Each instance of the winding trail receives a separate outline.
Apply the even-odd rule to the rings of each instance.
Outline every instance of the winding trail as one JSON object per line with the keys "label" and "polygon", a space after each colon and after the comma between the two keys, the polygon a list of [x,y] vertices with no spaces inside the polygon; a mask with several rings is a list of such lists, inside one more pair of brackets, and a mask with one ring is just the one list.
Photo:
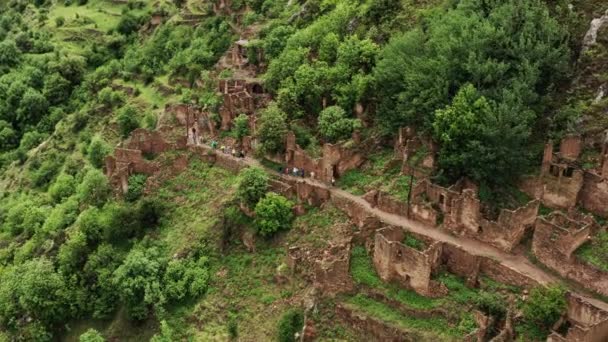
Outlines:
{"label": "winding trail", "polygon": [[[505,266],[518,272],[542,284],[557,283],[559,279],[551,275],[529,261],[525,256],[510,254],[492,246],[470,238],[453,235],[445,231],[432,226],[397,215],[388,213],[373,207],[365,200],[362,197],[354,195],[343,190],[309,178],[304,178],[289,176],[263,166],[258,160],[248,157],[241,159],[233,157],[230,155],[224,155],[229,158],[232,158],[248,165],[265,169],[274,176],[281,179],[306,183],[329,190],[331,196],[348,200],[354,202],[360,206],[368,213],[376,217],[385,223],[389,225],[399,226],[409,231],[426,236],[432,239],[450,244],[459,247],[476,256],[487,257],[498,261]],[[198,145],[210,149],[212,148],[206,145]]]}

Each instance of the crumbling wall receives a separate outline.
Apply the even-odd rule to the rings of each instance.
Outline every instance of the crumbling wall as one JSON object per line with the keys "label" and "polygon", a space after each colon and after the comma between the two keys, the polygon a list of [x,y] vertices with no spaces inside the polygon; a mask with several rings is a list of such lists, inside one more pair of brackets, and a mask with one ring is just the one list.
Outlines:
{"label": "crumbling wall", "polygon": [[[547,218],[538,218],[536,222],[532,246],[532,250],[537,259],[542,263],[558,272],[562,276],[575,281],[579,283],[586,288],[597,292],[603,295],[608,295],[608,273],[602,271],[573,257],[572,253],[586,241],[594,230],[594,225],[583,222],[576,222],[566,217],[560,213],[555,213]],[[563,224],[573,225],[570,227],[563,227],[558,224]]]}
{"label": "crumbling wall", "polygon": [[157,155],[170,149],[171,147],[169,143],[167,143],[160,133],[156,131],[152,131],[141,128],[138,128],[131,132],[129,139],[124,143],[126,149],[135,150],[140,150],[144,154],[148,154]]}
{"label": "crumbling wall", "polygon": [[564,164],[559,164],[551,163],[548,173],[542,175],[543,188],[542,201],[547,207],[566,209],[574,208],[580,191],[583,185],[583,171]]}
{"label": "crumbling wall", "polygon": [[554,331],[548,340],[557,342],[566,341],[593,342],[605,342],[608,336],[608,312],[592,303],[590,299],[572,293],[568,293],[567,298],[567,320],[571,323],[565,337]]}
{"label": "crumbling wall", "polygon": [[349,241],[343,244],[333,245],[323,252],[322,256],[314,260],[314,286],[326,295],[334,295],[340,293],[351,291],[354,287],[349,271],[350,263],[350,255],[351,245]]}
{"label": "crumbling wall", "polygon": [[381,321],[373,317],[354,310],[347,306],[342,304],[336,304],[336,317],[355,330],[370,338],[370,341],[394,341],[398,342],[413,341],[418,341],[422,340],[422,336],[413,332],[405,331]]}
{"label": "crumbling wall", "polygon": [[408,204],[404,202],[398,200],[386,193],[378,190],[376,201],[376,206],[381,210],[385,212],[401,216],[408,217]]}
{"label": "crumbling wall", "polygon": [[489,221],[485,219],[481,219],[480,224],[480,230],[478,239],[493,245],[510,253],[520,243],[528,227],[532,227],[535,222],[540,204],[536,199],[523,206],[515,210],[502,209],[496,222]]}
{"label": "crumbling wall", "polygon": [[443,249],[442,262],[450,273],[463,277],[468,285],[473,287],[477,285],[482,258],[471,254],[459,247],[449,244],[444,244]]}
{"label": "crumbling wall", "polygon": [[390,227],[379,230],[376,234],[374,248],[374,255],[373,260],[380,277],[386,281],[396,281],[406,287],[412,288],[416,292],[426,296],[437,297],[447,294],[447,290],[443,284],[431,280],[431,276],[437,269],[441,260],[441,243],[436,243],[432,245],[424,251],[418,251],[401,243],[404,237],[403,229],[399,227]]}
{"label": "crumbling wall", "polygon": [[604,217],[608,217],[608,180],[601,176],[591,172],[585,172],[583,179],[583,186],[579,196],[580,203],[585,209],[593,213]]}

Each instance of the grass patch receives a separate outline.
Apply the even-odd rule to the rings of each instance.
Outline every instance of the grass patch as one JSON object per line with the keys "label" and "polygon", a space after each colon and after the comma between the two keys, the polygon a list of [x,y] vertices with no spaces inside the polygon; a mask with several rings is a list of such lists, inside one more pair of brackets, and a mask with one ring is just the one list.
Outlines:
{"label": "grass patch", "polygon": [[327,242],[333,240],[335,236],[340,234],[346,228],[342,226],[335,226],[341,223],[349,222],[348,217],[340,210],[329,203],[322,208],[312,207],[308,208],[305,214],[296,218],[293,224],[293,228],[294,234],[289,234],[288,240],[292,244],[312,244],[313,247],[320,248],[327,246]]}
{"label": "grass patch", "polygon": [[427,247],[425,243],[422,241],[418,239],[411,234],[406,233],[402,242],[405,245],[419,251],[423,251]]}
{"label": "grass patch", "polygon": [[369,287],[383,292],[390,299],[395,300],[408,307],[415,309],[431,309],[441,305],[441,300],[436,300],[422,296],[413,291],[400,288],[398,285],[386,283],[377,275],[371,259],[368,255],[364,247],[360,246],[355,246],[352,251],[350,270],[351,274],[355,283]]}
{"label": "grass patch", "polygon": [[362,311],[374,317],[393,324],[405,329],[415,331],[425,335],[431,334],[444,339],[455,340],[462,338],[465,334],[470,332],[475,328],[475,324],[470,325],[470,317],[464,322],[456,327],[450,325],[447,320],[440,318],[419,318],[408,316],[404,316],[397,311],[382,303],[369,298],[363,295],[356,295],[348,300],[347,303],[354,308]]}
{"label": "grass patch", "polygon": [[605,272],[608,272],[608,232],[603,231],[596,235],[591,241],[586,243],[577,250],[576,253],[577,257],[581,260],[592,265]]}

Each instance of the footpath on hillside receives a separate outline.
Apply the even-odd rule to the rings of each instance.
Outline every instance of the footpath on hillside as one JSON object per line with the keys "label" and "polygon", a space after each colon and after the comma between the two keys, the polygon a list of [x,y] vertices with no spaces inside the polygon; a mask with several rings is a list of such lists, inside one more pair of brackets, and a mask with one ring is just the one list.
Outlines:
{"label": "footpath on hillside", "polygon": [[[368,212],[387,224],[402,227],[409,231],[426,236],[435,240],[448,243],[461,247],[474,255],[484,257],[488,257],[498,261],[511,268],[543,284],[557,282],[556,278],[536,266],[523,256],[510,254],[479,241],[464,237],[455,236],[435,227],[430,226],[420,222],[411,220],[405,217],[388,213],[372,207],[368,202],[361,197],[354,195],[343,190],[309,178],[302,178],[283,174],[264,166],[257,160],[250,157],[241,158],[237,158],[227,154],[227,157],[243,161],[246,165],[262,168],[273,175],[286,180],[305,182],[312,185],[326,189],[330,192],[332,196],[349,200],[358,204]],[[210,146],[203,145],[210,149]]]}

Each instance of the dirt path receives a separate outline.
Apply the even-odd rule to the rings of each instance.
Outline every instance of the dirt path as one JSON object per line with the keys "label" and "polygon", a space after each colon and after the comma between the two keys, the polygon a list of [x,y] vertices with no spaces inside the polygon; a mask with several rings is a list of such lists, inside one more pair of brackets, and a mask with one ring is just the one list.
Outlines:
{"label": "dirt path", "polygon": [[324,188],[329,190],[332,196],[349,200],[358,204],[368,212],[387,224],[402,227],[409,231],[429,237],[435,240],[451,244],[462,248],[471,254],[483,257],[487,257],[498,261],[505,266],[529,277],[543,284],[558,282],[559,280],[533,264],[523,256],[510,254],[482,242],[472,239],[453,235],[440,229],[401,216],[388,213],[372,207],[369,203],[359,196],[354,195],[338,188],[329,186],[324,183],[308,178],[302,178],[284,175],[263,166],[258,160],[248,157],[243,160],[247,165],[263,168],[275,176],[284,179],[303,182]]}

